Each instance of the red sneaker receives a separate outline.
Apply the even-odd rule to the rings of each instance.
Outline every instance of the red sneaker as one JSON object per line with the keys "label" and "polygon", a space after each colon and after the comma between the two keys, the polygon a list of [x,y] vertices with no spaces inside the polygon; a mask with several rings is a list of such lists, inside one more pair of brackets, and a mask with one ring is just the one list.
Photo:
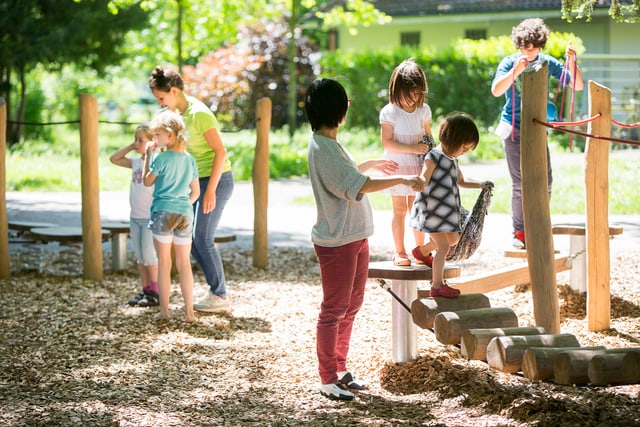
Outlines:
{"label": "red sneaker", "polygon": [[420,249],[420,247],[416,247],[412,250],[412,254],[415,259],[416,259],[417,263],[421,263],[426,265],[431,268],[432,266],[433,261],[433,257],[431,253],[430,252],[427,256],[423,255]]}
{"label": "red sneaker", "polygon": [[430,292],[430,297],[435,297],[454,298],[460,295],[460,289],[450,288],[446,282],[438,288],[431,287]]}
{"label": "red sneaker", "polygon": [[523,231],[515,231],[514,234],[513,242],[513,246],[518,249],[524,249],[525,247],[525,236]]}

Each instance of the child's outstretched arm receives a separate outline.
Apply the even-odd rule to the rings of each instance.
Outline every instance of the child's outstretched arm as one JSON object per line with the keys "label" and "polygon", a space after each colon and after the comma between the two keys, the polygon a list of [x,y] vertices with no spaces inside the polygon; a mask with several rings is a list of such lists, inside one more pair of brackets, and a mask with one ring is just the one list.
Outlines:
{"label": "child's outstretched arm", "polygon": [[356,166],[359,172],[363,173],[370,169],[374,169],[387,175],[392,174],[396,172],[399,166],[397,162],[391,160],[379,159],[372,159],[361,162]]}
{"label": "child's outstretched arm", "polygon": [[466,178],[460,169],[458,169],[458,183],[459,187],[466,188],[478,188],[482,189],[489,188],[493,188],[495,184],[491,181],[479,181],[474,179]]}
{"label": "child's outstretched arm", "polygon": [[113,164],[123,167],[128,168],[132,168],[132,163],[130,158],[126,157],[127,154],[132,151],[135,151],[136,147],[134,142],[120,149],[111,155],[110,160]]}

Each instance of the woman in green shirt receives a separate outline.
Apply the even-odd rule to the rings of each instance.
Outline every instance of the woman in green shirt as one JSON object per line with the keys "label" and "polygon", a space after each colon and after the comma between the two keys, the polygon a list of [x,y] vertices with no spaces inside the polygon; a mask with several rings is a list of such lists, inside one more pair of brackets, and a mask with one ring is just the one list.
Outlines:
{"label": "woman in green shirt", "polygon": [[214,242],[215,234],[223,211],[233,191],[234,183],[230,162],[220,136],[217,120],[211,109],[202,102],[184,92],[184,83],[182,78],[173,68],[157,66],[149,79],[149,86],[160,106],[179,111],[184,118],[188,134],[187,150],[195,159],[197,164],[201,191],[200,196],[194,205],[194,233],[191,253],[205,275],[210,290],[204,298],[194,304],[195,310],[206,312],[227,312],[231,310],[231,304],[226,292],[226,282],[221,258]]}

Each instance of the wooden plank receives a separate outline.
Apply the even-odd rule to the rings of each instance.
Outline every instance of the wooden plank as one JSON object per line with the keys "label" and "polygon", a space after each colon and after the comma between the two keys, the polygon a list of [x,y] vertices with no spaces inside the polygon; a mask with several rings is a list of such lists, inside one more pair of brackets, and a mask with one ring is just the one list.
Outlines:
{"label": "wooden plank", "polygon": [[[586,227],[587,271],[587,322],[589,331],[602,331],[610,328],[610,254],[608,228],[608,172],[609,142],[587,138],[585,149]],[[589,122],[587,133],[594,135],[602,135],[609,136],[611,125],[611,93],[609,89],[590,80],[589,85],[589,118],[601,113],[600,119]]]}
{"label": "wooden plank", "polygon": [[[83,229],[80,227],[46,227],[44,228],[33,228],[30,232],[34,238],[44,241],[55,241],[63,243],[79,243],[83,241]],[[111,233],[107,230],[101,230],[102,236],[102,241],[109,238]]]}
{"label": "wooden plank", "polygon": [[20,231],[22,232],[29,231],[34,228],[38,228],[53,227],[57,226],[57,224],[44,222],[24,221],[16,221],[8,220],[8,228],[12,230]]}
{"label": "wooden plank", "polygon": [[[576,223],[574,224],[559,224],[553,225],[552,230],[553,235],[586,235],[586,227],[584,223]],[[623,233],[623,227],[618,225],[609,225],[609,236],[619,235]]]}
{"label": "wooden plank", "polygon": [[[458,279],[454,282],[449,282],[449,286],[459,289],[462,294],[475,293],[484,293],[493,291],[518,284],[529,283],[529,271],[528,264],[518,264],[518,265],[506,267],[492,271],[488,273],[481,273],[476,275],[468,276]],[[553,266],[554,273],[568,270],[572,267],[567,266],[567,256],[556,255],[554,259]]]}

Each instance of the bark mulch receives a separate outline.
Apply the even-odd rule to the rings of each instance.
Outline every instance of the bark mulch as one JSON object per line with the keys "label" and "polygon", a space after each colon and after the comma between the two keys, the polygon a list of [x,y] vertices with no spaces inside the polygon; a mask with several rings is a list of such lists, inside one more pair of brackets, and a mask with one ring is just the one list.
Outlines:
{"label": "bark mulch", "polygon": [[[355,322],[349,361],[352,372],[370,382],[370,388],[351,402],[330,401],[317,393],[317,364],[315,354],[315,323],[320,301],[319,269],[311,249],[272,248],[269,256],[270,266],[268,270],[253,269],[251,252],[238,247],[226,246],[222,250],[234,312],[228,315],[199,315],[195,324],[183,324],[181,293],[175,282],[172,291],[172,320],[165,322],[154,320],[155,308],[130,307],[125,303],[138,290],[138,276],[135,267],[120,273],[107,271],[101,284],[82,280],[82,259],[79,249],[71,248],[65,251],[17,250],[11,252],[12,279],[0,282],[2,309],[0,313],[0,426],[262,426],[335,425],[516,426],[640,426],[639,385],[609,387],[561,386],[548,382],[532,382],[520,375],[500,373],[481,362],[465,360],[456,347],[440,345],[429,331],[418,330],[418,360],[400,366],[391,362],[391,297],[374,282],[369,282],[364,305]],[[567,272],[558,275],[562,331],[575,334],[582,346],[631,347],[640,345],[640,320],[639,251],[612,254],[611,288],[611,329],[600,333],[588,332],[586,325],[586,298],[569,290]],[[533,325],[530,288],[524,284],[489,293],[493,306],[509,306],[518,314],[520,326]],[[486,271],[509,262],[498,253],[479,252],[463,264],[463,274]],[[202,274],[196,269],[196,298],[205,292]],[[373,259],[387,258],[389,254],[373,254]]]}

